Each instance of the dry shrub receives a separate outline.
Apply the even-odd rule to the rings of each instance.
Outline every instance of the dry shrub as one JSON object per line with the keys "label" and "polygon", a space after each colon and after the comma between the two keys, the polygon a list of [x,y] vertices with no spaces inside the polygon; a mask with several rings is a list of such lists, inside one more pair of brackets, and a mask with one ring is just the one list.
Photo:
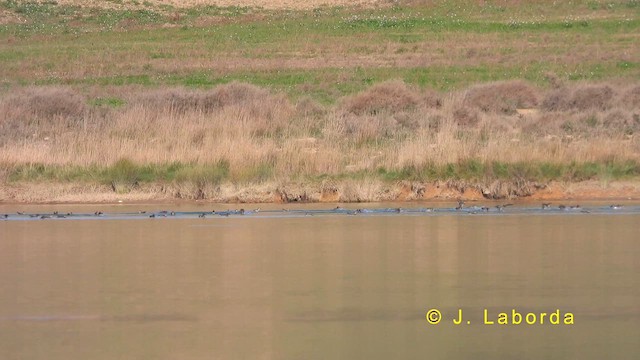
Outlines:
{"label": "dry shrub", "polygon": [[542,108],[547,111],[563,111],[575,109],[580,111],[593,110],[599,110],[603,111],[610,108],[615,94],[612,88],[606,85],[600,85],[598,86],[582,86],[574,89],[564,88],[553,91],[546,96],[542,104]]}
{"label": "dry shrub", "polygon": [[249,84],[237,82],[233,82],[217,86],[208,97],[207,100],[213,104],[222,106],[239,105],[264,101],[273,100],[271,95],[268,90]]}
{"label": "dry shrub", "polygon": [[383,111],[393,112],[414,109],[420,100],[419,96],[413,91],[402,81],[390,81],[379,84],[377,84],[362,92],[353,96],[347,97],[342,104],[342,109],[347,112],[358,115],[369,114],[376,114]]}
{"label": "dry shrub", "polygon": [[559,111],[568,110],[571,99],[571,95],[569,90],[565,88],[561,88],[553,91],[546,95],[541,105],[542,109],[546,111]]}
{"label": "dry shrub", "polygon": [[611,133],[619,133],[630,134],[637,133],[640,129],[640,117],[625,111],[619,110],[613,110],[605,115],[601,125]]}
{"label": "dry shrub", "polygon": [[553,72],[547,72],[543,75],[545,79],[553,89],[558,89],[563,87],[563,82],[561,78],[556,74]]}
{"label": "dry shrub", "polygon": [[162,111],[172,111],[176,113],[184,113],[190,111],[200,111],[207,112],[207,110],[213,110],[206,108],[203,102],[203,95],[201,92],[191,91],[180,88],[172,88],[168,89],[163,89],[141,94],[136,102],[147,108]]}
{"label": "dry shrub", "polygon": [[640,86],[635,86],[627,91],[623,96],[622,98],[622,102],[623,106],[627,107],[627,108],[635,110],[640,109]]}
{"label": "dry shrub", "polygon": [[249,105],[253,104],[268,105],[268,102],[281,102],[280,98],[273,96],[266,90],[250,84],[236,82],[232,82],[228,84],[220,85],[210,90],[190,90],[182,88],[174,88],[158,90],[141,95],[138,100],[140,104],[151,109],[157,109],[170,110],[177,113],[194,112],[210,113],[218,110],[223,107],[235,105]]}
{"label": "dry shrub", "polygon": [[426,89],[423,93],[421,97],[421,101],[422,105],[428,108],[441,108],[443,104],[443,99],[440,93],[430,89]]}
{"label": "dry shrub", "polygon": [[522,133],[535,135],[539,136],[544,135],[561,135],[565,133],[569,130],[570,133],[575,127],[574,123],[578,123],[575,115],[552,112],[550,113],[543,113],[529,120],[522,125]]}
{"label": "dry shrub", "polygon": [[0,105],[5,119],[9,118],[13,118],[30,121],[36,119],[50,120],[56,118],[71,118],[76,119],[84,115],[87,109],[85,101],[83,97],[69,88],[63,87],[31,87],[19,91],[4,100]]}
{"label": "dry shrub", "polygon": [[537,91],[531,86],[521,81],[510,81],[506,82],[500,82],[476,86],[468,90],[462,104],[467,106],[479,109],[485,112],[490,112],[510,114],[514,114],[518,108],[530,108],[538,106],[538,98]]}
{"label": "dry shrub", "polygon": [[411,130],[417,130],[421,124],[418,118],[412,113],[411,114],[404,112],[400,113],[396,114],[395,113],[393,117],[397,123],[400,128]]}
{"label": "dry shrub", "polygon": [[456,124],[460,126],[467,127],[472,127],[477,125],[479,121],[479,117],[478,113],[474,110],[467,107],[461,107],[454,110],[452,114],[453,115],[453,119]]}
{"label": "dry shrub", "polygon": [[69,88],[61,87],[33,87],[20,90],[0,101],[0,146],[10,141],[27,137],[48,137],[57,132],[78,128],[82,121],[83,116],[88,116],[87,108],[84,98]]}
{"label": "dry shrub", "polygon": [[605,110],[611,107],[611,103],[614,96],[614,92],[612,88],[608,86],[588,86],[586,87],[579,87],[574,91],[571,103],[571,107],[580,110],[591,110],[589,109]]}
{"label": "dry shrub", "polygon": [[316,101],[308,97],[303,97],[297,102],[296,107],[296,112],[300,115],[306,117],[317,117],[325,114],[325,110],[323,106]]}
{"label": "dry shrub", "polygon": [[182,88],[175,88],[155,91],[141,95],[135,102],[149,113],[148,117],[150,120],[164,116],[164,114],[169,113],[181,116],[188,113],[219,114],[224,118],[244,123],[252,133],[259,136],[271,135],[283,129],[287,124],[293,112],[293,108],[285,96],[280,94],[273,95],[267,90],[248,84],[233,82],[228,84],[220,85],[210,90],[189,90]]}
{"label": "dry shrub", "polygon": [[371,116],[348,116],[344,117],[344,123],[342,136],[346,138],[354,140],[357,143],[364,143],[390,137],[396,133],[397,123],[392,117],[386,116]]}

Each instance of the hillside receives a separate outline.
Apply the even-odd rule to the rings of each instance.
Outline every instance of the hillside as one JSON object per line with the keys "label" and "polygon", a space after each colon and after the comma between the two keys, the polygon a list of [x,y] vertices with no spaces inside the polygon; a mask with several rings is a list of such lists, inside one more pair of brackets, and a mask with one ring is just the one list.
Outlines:
{"label": "hillside", "polygon": [[216,201],[363,201],[469,197],[480,198],[539,197],[563,198],[579,183],[597,186],[581,193],[617,197],[633,196],[640,173],[640,49],[640,5],[634,0],[557,2],[553,1],[509,2],[420,1],[374,2],[363,6],[312,6],[305,10],[283,2],[244,7],[183,2],[179,6],[150,1],[53,2],[0,1],[0,201],[42,201],[122,199],[195,199]]}

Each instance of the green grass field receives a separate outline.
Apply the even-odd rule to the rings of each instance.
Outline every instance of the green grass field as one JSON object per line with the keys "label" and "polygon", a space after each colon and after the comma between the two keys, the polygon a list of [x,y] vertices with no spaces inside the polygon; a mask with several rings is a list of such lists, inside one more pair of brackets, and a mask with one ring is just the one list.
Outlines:
{"label": "green grass field", "polygon": [[525,2],[520,5],[472,4],[461,1],[445,1],[432,5],[398,5],[372,9],[322,8],[306,11],[269,11],[260,9],[203,7],[180,9],[139,5],[120,10],[96,9],[56,5],[52,2],[3,1],[0,6],[22,21],[0,25],[0,75],[3,87],[32,84],[175,86],[206,87],[237,80],[284,91],[292,95],[304,92],[325,102],[359,91],[371,84],[391,79],[403,79],[406,83],[443,90],[461,88],[473,83],[510,79],[524,79],[543,85],[549,71],[566,80],[638,79],[640,71],[638,40],[640,6],[637,1]]}

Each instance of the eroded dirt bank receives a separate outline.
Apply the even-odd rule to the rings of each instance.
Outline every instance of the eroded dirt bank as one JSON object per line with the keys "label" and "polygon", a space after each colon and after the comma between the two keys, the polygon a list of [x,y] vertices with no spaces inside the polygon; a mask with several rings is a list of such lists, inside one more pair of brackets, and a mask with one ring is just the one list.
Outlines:
{"label": "eroded dirt bank", "polygon": [[227,184],[202,188],[192,184],[144,184],[131,189],[115,191],[109,186],[82,184],[51,184],[37,183],[4,185],[0,187],[0,203],[105,203],[155,201],[193,201],[219,203],[235,203],[362,202],[439,200],[598,200],[615,199],[640,200],[640,181],[589,181],[574,183],[553,182],[549,183],[495,181],[488,184],[468,183],[461,181],[437,182],[416,182],[402,181],[394,183],[386,183],[373,180],[356,181],[350,180],[339,182],[329,181],[317,184],[279,184],[273,183],[254,185],[239,185]]}

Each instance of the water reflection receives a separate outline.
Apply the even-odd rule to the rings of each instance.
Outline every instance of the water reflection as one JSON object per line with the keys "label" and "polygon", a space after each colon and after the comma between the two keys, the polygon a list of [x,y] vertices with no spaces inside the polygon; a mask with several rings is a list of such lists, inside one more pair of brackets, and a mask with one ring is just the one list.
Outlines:
{"label": "water reflection", "polygon": [[[9,221],[0,223],[0,358],[95,359],[132,358],[184,359],[237,358],[278,359],[387,358],[545,358],[558,356],[583,359],[628,358],[640,350],[640,302],[638,224],[639,214],[588,214],[584,216],[510,213],[505,216],[460,216],[454,213],[435,216],[347,216],[225,217],[222,221],[185,217],[173,221],[88,219],[81,221]],[[482,326],[483,309],[496,313],[514,308],[521,312],[572,311],[577,319],[574,326]],[[429,326],[423,317],[429,308],[439,308],[446,318],[439,325]],[[451,321],[460,307],[472,324],[456,326]]]}

